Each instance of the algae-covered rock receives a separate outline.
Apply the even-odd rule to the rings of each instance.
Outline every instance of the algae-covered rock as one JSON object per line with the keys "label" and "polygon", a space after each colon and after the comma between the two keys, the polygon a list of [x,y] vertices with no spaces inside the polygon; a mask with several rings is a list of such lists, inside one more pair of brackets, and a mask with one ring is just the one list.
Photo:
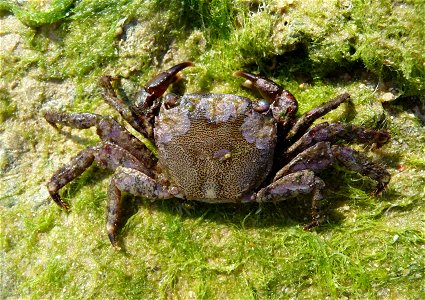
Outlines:
{"label": "algae-covered rock", "polygon": [[[131,298],[231,298],[396,298],[425,297],[423,282],[425,167],[425,57],[424,24],[425,6],[422,1],[317,1],[278,0],[272,1],[165,1],[161,0],[77,1],[0,1],[0,239],[1,263],[0,298]],[[177,201],[152,202],[128,196],[124,197],[129,208],[120,233],[125,251],[114,251],[107,240],[104,218],[109,174],[94,165],[60,192],[73,209],[69,212],[61,211],[49,197],[45,184],[53,172],[84,148],[99,142],[94,130],[54,129],[44,120],[43,113],[51,109],[69,112],[86,111],[121,118],[104,103],[100,94],[99,77],[105,74],[121,77],[126,94],[133,97],[144,83],[160,70],[185,60],[195,61],[195,67],[185,70],[183,80],[174,90],[192,92],[222,92],[259,97],[240,87],[240,82],[230,75],[240,69],[266,75],[284,86],[296,96],[302,113],[346,90],[352,95],[352,102],[342,106],[319,121],[340,121],[389,130],[393,139],[384,147],[365,151],[388,168],[392,176],[388,189],[381,198],[372,197],[373,182],[339,167],[323,174],[327,187],[324,206],[328,221],[316,230],[307,233],[301,227],[309,217],[308,201],[291,201],[277,205],[215,206]]]}

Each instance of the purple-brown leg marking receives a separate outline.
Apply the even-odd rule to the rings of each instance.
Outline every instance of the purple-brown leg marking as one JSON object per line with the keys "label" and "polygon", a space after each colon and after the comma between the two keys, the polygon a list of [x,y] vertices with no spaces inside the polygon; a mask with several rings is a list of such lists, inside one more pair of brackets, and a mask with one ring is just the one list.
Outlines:
{"label": "purple-brown leg marking", "polygon": [[102,76],[100,80],[100,84],[103,90],[102,94],[104,101],[117,111],[118,111],[123,118],[135,129],[147,138],[149,137],[148,131],[145,126],[151,126],[151,124],[145,124],[145,120],[138,115],[133,112],[123,100],[118,97],[112,85],[112,82],[119,80],[110,76]]}
{"label": "purple-brown leg marking", "polygon": [[349,100],[350,96],[348,93],[343,93],[335,98],[319,106],[314,108],[301,116],[296,122],[289,132],[286,138],[292,141],[296,140],[304,134],[309,128],[314,121],[326,114],[332,110],[336,109],[341,104]]}
{"label": "purple-brown leg marking", "polygon": [[297,172],[303,170],[310,170],[316,172],[326,169],[334,163],[334,159],[332,153],[331,147],[329,142],[319,142],[308,148],[299,154],[288,163],[275,174],[273,181],[276,181],[282,177],[291,173]]}
{"label": "purple-brown leg marking", "polygon": [[100,81],[103,88],[103,92],[102,94],[105,101],[120,113],[123,118],[134,128],[152,142],[154,141],[153,132],[153,126],[154,118],[161,103],[154,103],[158,98],[162,96],[169,86],[179,78],[177,73],[185,68],[194,65],[190,62],[184,62],[174,66],[167,70],[162,72],[146,83],[144,89],[139,94],[135,103],[129,106],[128,106],[120,99],[118,97],[111,83],[115,79],[109,76],[103,76]]}
{"label": "purple-brown leg marking", "polygon": [[305,150],[299,154],[280,170],[276,174],[273,181],[276,181],[286,175],[303,170],[310,170],[314,172],[319,172],[328,168],[334,164],[338,163],[350,170],[354,171],[364,176],[366,176],[378,182],[375,194],[380,194],[390,181],[390,173],[383,167],[357,151],[348,147],[337,145],[331,145],[330,142],[318,142],[318,143]]}
{"label": "purple-brown leg marking", "polygon": [[99,115],[88,113],[64,113],[49,111],[44,114],[45,119],[53,126],[56,127],[56,124],[61,124],[72,128],[85,129],[95,126],[98,134],[102,141],[107,141],[119,145],[125,149],[145,165],[147,169],[148,169],[154,166],[156,160],[152,153],[145,145],[111,117],[106,117]]}
{"label": "purple-brown leg marking", "polygon": [[81,151],[67,164],[63,166],[53,174],[47,184],[48,191],[56,203],[61,207],[65,209],[69,209],[69,205],[63,201],[59,195],[59,190],[67,184],[79,176],[95,161],[97,162],[99,166],[113,171],[119,166],[123,166],[151,174],[149,170],[138,160],[130,153],[124,149],[107,141],[96,146],[87,148]]}
{"label": "purple-brown leg marking", "polygon": [[378,183],[374,192],[375,195],[380,195],[385,188],[388,184],[391,178],[390,174],[384,167],[377,163],[371,160],[367,157],[351,148],[337,145],[332,145],[332,152],[334,156],[340,164],[344,166],[348,169],[356,172],[364,176],[366,176],[378,182]]}
{"label": "purple-brown leg marking", "polygon": [[312,217],[312,222],[306,225],[304,229],[308,229],[318,225],[320,220],[320,210],[319,203],[323,198],[321,191],[325,186],[324,182],[311,171],[309,170],[300,170],[302,171],[295,172],[282,177],[263,188],[253,196],[253,200],[257,202],[272,202],[283,201],[287,199],[293,198],[303,194],[312,194],[312,203],[311,207]]}
{"label": "purple-brown leg marking", "polygon": [[70,162],[62,167],[54,173],[50,179],[47,184],[48,191],[53,199],[60,207],[64,209],[68,209],[69,205],[60,198],[59,194],[59,190],[64,186],[75,178],[81,175],[93,162],[95,157],[94,158],[95,147],[88,147],[80,152],[74,157],[72,158]]}
{"label": "purple-brown leg marking", "polygon": [[107,220],[107,228],[108,236],[112,244],[117,248],[116,231],[121,216],[122,200],[121,193],[125,192],[136,196],[140,196],[151,200],[166,199],[174,197],[175,196],[151,178],[142,172],[131,168],[119,167],[109,182],[108,195]]}
{"label": "purple-brown leg marking", "polygon": [[363,144],[369,144],[376,143],[378,147],[382,146],[388,141],[390,137],[389,133],[383,130],[375,130],[350,124],[345,124],[338,122],[329,124],[325,122],[317,125],[308,131],[283,154],[287,162],[306,149],[319,142],[323,141],[327,141],[331,143],[334,143],[341,140],[349,142],[355,142]]}
{"label": "purple-brown leg marking", "polygon": [[[154,166],[155,162],[151,152],[146,147],[146,146],[113,119],[89,113],[76,113],[68,114],[50,111],[45,113],[45,118],[55,128],[57,123],[74,128],[83,129],[89,128],[93,126],[97,127],[97,133],[103,142],[94,147],[89,147],[83,150],[71,159],[69,163],[65,165],[55,172],[47,184],[48,189],[51,196],[58,205],[63,208],[68,209],[69,205],[62,200],[59,195],[59,190],[68,183],[80,175],[92,164],[94,160],[102,167],[107,169],[114,170],[120,165],[140,170],[151,176],[150,168]],[[117,145],[124,145],[123,148]]]}

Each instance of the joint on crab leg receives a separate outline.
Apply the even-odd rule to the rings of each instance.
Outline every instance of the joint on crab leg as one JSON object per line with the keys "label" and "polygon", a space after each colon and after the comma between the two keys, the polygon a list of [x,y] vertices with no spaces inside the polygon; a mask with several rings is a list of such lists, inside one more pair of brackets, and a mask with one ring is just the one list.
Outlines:
{"label": "joint on crab leg", "polygon": [[68,204],[62,200],[59,194],[59,190],[68,183],[74,179],[82,174],[93,162],[95,158],[94,152],[96,152],[96,147],[89,147],[79,152],[76,156],[72,158],[70,162],[55,172],[47,183],[47,188],[50,194],[53,199],[61,208],[65,209],[69,209],[69,204]]}
{"label": "joint on crab leg", "polygon": [[296,197],[301,194],[312,194],[312,200],[311,211],[312,213],[312,222],[306,225],[304,228],[309,229],[318,225],[320,221],[320,214],[319,203],[323,198],[321,191],[325,186],[325,183],[310,170],[303,170],[301,171],[289,174],[281,178],[262,189],[253,196],[254,201],[259,202],[271,202],[284,201],[284,200]]}
{"label": "joint on crab leg", "polygon": [[142,134],[147,138],[151,137],[149,134],[150,124],[146,123],[144,119],[139,115],[131,110],[123,100],[118,97],[111,83],[113,81],[119,80],[110,76],[109,76],[102,76],[100,80],[100,84],[103,89],[102,94],[103,99],[107,103],[113,108],[135,129]]}
{"label": "joint on crab leg", "polygon": [[335,157],[341,165],[345,166],[348,169],[356,172],[364,176],[366,176],[378,182],[377,186],[374,192],[375,195],[381,195],[383,191],[386,187],[390,181],[391,177],[390,173],[382,166],[375,162],[371,160],[366,156],[362,154],[351,148],[337,145],[332,145],[332,151]]}
{"label": "joint on crab leg", "polygon": [[142,162],[147,168],[151,168],[155,164],[155,159],[151,151],[139,140],[129,132],[126,128],[122,126],[116,121],[113,118],[89,113],[62,113],[53,111],[47,111],[44,116],[45,118],[53,127],[57,128],[56,124],[61,124],[72,128],[83,129],[87,129],[91,127],[95,127],[98,135],[102,141],[110,142],[119,145],[123,145],[122,147]]}
{"label": "joint on crab leg", "polygon": [[372,144],[374,143],[379,147],[387,143],[390,138],[390,136],[388,132],[384,130],[376,130],[350,124],[345,124],[338,122],[330,124],[325,122],[317,125],[308,131],[287,150],[284,155],[289,160],[306,149],[319,142],[326,141],[333,143],[340,140],[351,142],[352,141],[363,144]]}
{"label": "joint on crab leg", "polygon": [[277,181],[285,175],[304,170],[309,170],[315,172],[319,172],[328,168],[335,163],[338,163],[348,169],[370,178],[378,182],[374,195],[380,195],[389,182],[391,177],[388,171],[383,167],[357,151],[348,147],[337,145],[331,145],[330,142],[318,142],[318,143],[307,149],[299,154],[279,171],[276,174],[273,181]]}
{"label": "joint on crab leg", "polygon": [[[121,193],[124,192],[129,193],[136,196],[140,196],[151,200],[168,199],[177,196],[170,192],[144,173],[134,169],[122,167],[118,167],[114,175],[111,179],[109,184],[108,193],[107,222],[107,228],[108,236],[113,246],[118,249],[116,237],[116,231],[121,217],[122,201]],[[173,192],[177,192],[174,189]]]}
{"label": "joint on crab leg", "polygon": [[322,180],[315,175],[313,171],[307,170],[302,170],[297,172],[289,174],[273,182],[269,185],[263,188],[255,194],[254,198],[256,202],[271,202],[280,201],[291,198],[295,197],[301,194],[308,194],[313,191],[313,187],[317,186],[321,189],[325,186]]}
{"label": "joint on crab leg", "polygon": [[109,142],[105,142],[97,147],[97,151],[95,154],[95,160],[98,165],[103,168],[109,170],[114,171],[120,166],[134,169],[143,172],[149,176],[153,176],[153,172],[149,169],[138,159],[125,149],[118,146]]}
{"label": "joint on crab leg", "polygon": [[303,170],[310,170],[314,172],[322,171],[332,165],[334,161],[330,143],[328,142],[318,142],[318,143],[305,150],[299,154],[275,174],[273,181],[276,181],[288,174],[296,172]]}
{"label": "joint on crab leg", "polygon": [[61,207],[65,209],[69,209],[69,205],[62,200],[59,195],[59,190],[74,179],[81,175],[94,161],[101,167],[113,171],[119,166],[130,168],[152,175],[152,172],[144,166],[141,162],[125,149],[111,143],[105,142],[93,147],[89,147],[83,150],[70,160],[71,161],[55,172],[47,184],[48,191],[56,203]]}

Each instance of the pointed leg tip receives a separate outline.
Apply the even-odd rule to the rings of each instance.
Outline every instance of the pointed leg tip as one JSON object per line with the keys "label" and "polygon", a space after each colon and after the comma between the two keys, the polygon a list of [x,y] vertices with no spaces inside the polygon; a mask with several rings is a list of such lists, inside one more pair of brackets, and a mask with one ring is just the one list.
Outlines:
{"label": "pointed leg tip", "polygon": [[112,246],[115,251],[121,251],[121,247],[119,246],[114,233],[112,232],[108,232],[108,237]]}
{"label": "pointed leg tip", "polygon": [[62,200],[58,193],[50,193],[51,197],[55,202],[58,205],[63,209],[66,211],[68,211],[70,209],[70,205]]}
{"label": "pointed leg tip", "polygon": [[378,183],[378,184],[375,189],[375,190],[372,194],[373,196],[378,197],[382,197],[383,192],[384,192],[388,184],[389,183]]}
{"label": "pointed leg tip", "polygon": [[46,111],[43,114],[44,119],[50,124],[53,128],[58,129],[58,128],[55,122],[55,116],[56,116],[60,113],[50,110]]}
{"label": "pointed leg tip", "polygon": [[304,225],[303,229],[307,231],[313,228],[318,226],[319,224],[320,223],[316,220],[312,221],[311,223]]}
{"label": "pointed leg tip", "polygon": [[112,244],[112,246],[113,250],[118,252],[122,250],[122,248],[116,243],[114,244]]}

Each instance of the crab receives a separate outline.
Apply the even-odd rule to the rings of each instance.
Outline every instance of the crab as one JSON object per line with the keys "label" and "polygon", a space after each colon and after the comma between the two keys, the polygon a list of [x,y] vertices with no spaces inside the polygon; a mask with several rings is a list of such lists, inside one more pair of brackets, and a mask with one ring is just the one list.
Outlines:
{"label": "crab", "polygon": [[[391,138],[386,130],[376,130],[340,122],[312,124],[319,118],[350,99],[349,93],[344,93],[297,118],[298,102],[292,94],[271,80],[261,76],[242,71],[235,72],[234,75],[245,79],[245,86],[258,91],[263,99],[254,102],[247,98],[230,94],[196,93],[180,96],[170,93],[162,97],[169,86],[181,77],[181,72],[184,68],[192,66],[193,62],[182,62],[159,74],[147,83],[132,103],[128,105],[116,92],[113,84],[117,79],[106,75],[101,78],[102,94],[105,101],[115,109],[134,129],[142,134],[147,141],[143,142],[112,118],[90,113],[65,113],[54,111],[45,112],[44,118],[54,127],[58,124],[80,129],[95,127],[101,140],[100,144],[83,149],[65,165],[55,172],[47,183],[47,188],[53,200],[64,210],[70,207],[59,195],[60,189],[83,173],[93,162],[114,172],[108,186],[107,231],[110,242],[117,248],[117,234],[123,203],[122,192],[153,200],[179,198],[211,203],[276,202],[310,193],[312,221],[303,227],[308,230],[321,222],[320,204],[325,183],[317,174],[337,163],[377,182],[375,194],[380,195],[390,181],[390,174],[383,166],[350,147],[345,146],[340,142],[351,142],[381,146]],[[148,148],[149,142],[158,150],[156,154]]]}

